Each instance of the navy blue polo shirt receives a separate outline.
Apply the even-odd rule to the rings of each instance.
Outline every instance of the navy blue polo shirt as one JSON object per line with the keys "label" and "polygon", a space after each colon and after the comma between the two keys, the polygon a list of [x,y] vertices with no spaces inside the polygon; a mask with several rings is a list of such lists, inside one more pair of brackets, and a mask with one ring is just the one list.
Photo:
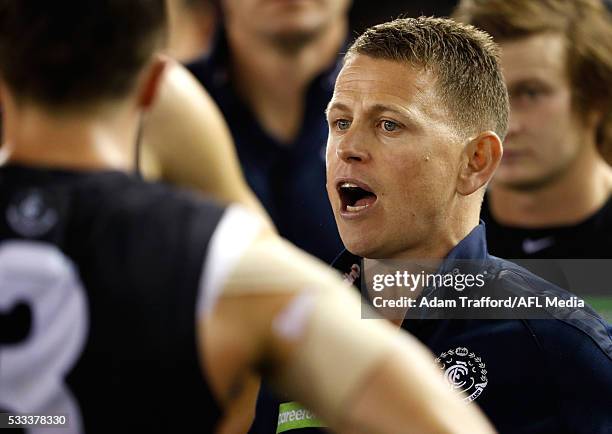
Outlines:
{"label": "navy blue polo shirt", "polygon": [[331,262],[343,248],[341,243],[325,187],[325,151],[328,129],[324,111],[332,96],[336,77],[341,67],[340,60],[313,80],[306,93],[304,116],[300,131],[293,143],[282,143],[266,133],[250,109],[238,94],[232,81],[227,40],[221,31],[210,56],[202,58],[187,66],[208,91],[219,106],[228,124],[235,142],[237,152],[246,180],[270,215],[280,234],[301,248],[327,262]]}
{"label": "navy blue polo shirt", "polygon": [[[450,387],[465,392],[466,400],[478,404],[500,433],[544,434],[561,433],[597,434],[612,433],[612,327],[591,309],[586,306],[550,312],[549,319],[405,319],[401,327],[415,336],[432,351]],[[521,295],[550,293],[567,299],[570,294],[511,262],[489,255],[487,249],[484,224],[480,224],[448,254],[443,267],[452,267],[461,261],[468,260],[479,267],[504,290]],[[276,405],[275,412],[270,418],[276,420],[281,432],[321,432],[319,421],[309,413],[293,411],[292,407]],[[345,251],[333,265],[361,287],[361,277],[358,272],[363,268],[362,259]],[[276,432],[276,426],[259,432]],[[258,409],[263,411],[266,405],[259,402]],[[256,416],[261,421],[266,419],[261,413]],[[299,427],[294,429],[284,429],[291,426]]]}

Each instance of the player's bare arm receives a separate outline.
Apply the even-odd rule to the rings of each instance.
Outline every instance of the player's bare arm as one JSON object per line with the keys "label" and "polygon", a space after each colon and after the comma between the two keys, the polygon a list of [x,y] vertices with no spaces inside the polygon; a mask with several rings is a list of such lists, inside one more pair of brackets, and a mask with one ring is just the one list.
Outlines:
{"label": "player's bare arm", "polygon": [[146,179],[161,180],[180,186],[197,189],[223,202],[238,202],[261,214],[272,225],[265,211],[247,184],[242,174],[229,130],[221,113],[206,91],[183,66],[169,59],[156,101],[144,119],[142,143],[141,169]]}
{"label": "player's bare arm", "polygon": [[362,320],[360,303],[357,295],[343,284],[335,273],[271,233],[264,232],[255,236],[225,280],[224,288],[215,303],[210,301],[200,324],[200,339],[204,366],[214,391],[221,402],[228,406],[239,393],[247,374],[257,371],[268,377],[275,386],[306,405],[324,419],[332,429],[342,432],[404,433],[408,432],[467,433],[494,432],[475,406],[467,406],[447,388],[427,351],[416,340],[395,330],[393,326],[382,321]]}

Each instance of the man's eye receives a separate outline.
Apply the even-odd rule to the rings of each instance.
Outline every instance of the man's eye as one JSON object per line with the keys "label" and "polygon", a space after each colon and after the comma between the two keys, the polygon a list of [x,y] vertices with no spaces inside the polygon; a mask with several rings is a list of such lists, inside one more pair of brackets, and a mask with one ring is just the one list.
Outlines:
{"label": "man's eye", "polygon": [[532,101],[536,100],[546,93],[541,89],[536,87],[524,87],[519,89],[510,96],[519,100],[528,101]]}
{"label": "man's eye", "polygon": [[397,130],[399,126],[396,122],[391,121],[387,120],[383,120],[381,124],[382,128],[387,132],[393,132]]}
{"label": "man's eye", "polygon": [[525,88],[521,93],[521,95],[528,98],[533,99],[537,98],[541,93],[539,89],[531,88]]}
{"label": "man's eye", "polygon": [[344,119],[339,119],[335,121],[335,124],[338,130],[347,130],[349,127],[350,126],[350,122],[348,120]]}

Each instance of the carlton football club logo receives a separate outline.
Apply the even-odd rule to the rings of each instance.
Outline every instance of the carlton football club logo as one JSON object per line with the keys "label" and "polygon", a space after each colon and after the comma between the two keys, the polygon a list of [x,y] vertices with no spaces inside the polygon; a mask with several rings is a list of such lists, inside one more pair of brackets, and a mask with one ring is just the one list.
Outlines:
{"label": "carlton football club logo", "polygon": [[9,224],[12,230],[21,235],[27,237],[38,237],[43,235],[49,231],[58,221],[58,214],[56,210],[50,206],[48,199],[44,196],[42,191],[32,189],[24,192],[19,192],[13,199],[7,210],[6,217]]}
{"label": "carlton football club logo", "polygon": [[464,392],[467,396],[463,400],[469,402],[473,401],[479,397],[488,384],[487,373],[485,364],[479,356],[464,347],[458,347],[455,349],[444,352],[435,360],[444,372],[444,377],[452,390]]}

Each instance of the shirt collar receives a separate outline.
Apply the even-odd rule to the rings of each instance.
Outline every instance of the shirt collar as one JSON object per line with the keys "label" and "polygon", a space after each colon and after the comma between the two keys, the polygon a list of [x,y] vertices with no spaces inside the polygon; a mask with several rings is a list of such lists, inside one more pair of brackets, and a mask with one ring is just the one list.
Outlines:
{"label": "shirt collar", "polygon": [[482,219],[479,224],[461,241],[450,251],[446,258],[448,260],[469,260],[486,259],[488,255],[485,225]]}

